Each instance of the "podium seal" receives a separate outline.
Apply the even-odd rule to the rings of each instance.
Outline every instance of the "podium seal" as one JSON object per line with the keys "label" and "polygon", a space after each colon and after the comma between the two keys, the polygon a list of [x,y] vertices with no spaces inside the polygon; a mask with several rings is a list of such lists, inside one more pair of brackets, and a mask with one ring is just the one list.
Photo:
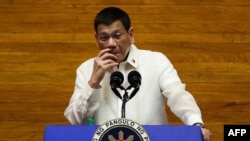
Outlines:
{"label": "podium seal", "polygon": [[124,118],[117,118],[119,119],[115,119],[108,121],[101,125],[100,126],[96,131],[92,139],[92,141],[150,141],[150,139],[145,129],[139,124],[131,120]]}

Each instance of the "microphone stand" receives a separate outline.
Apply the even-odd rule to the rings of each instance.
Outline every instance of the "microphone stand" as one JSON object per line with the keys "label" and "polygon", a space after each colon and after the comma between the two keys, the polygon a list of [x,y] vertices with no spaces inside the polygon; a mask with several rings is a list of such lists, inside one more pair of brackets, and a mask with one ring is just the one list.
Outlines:
{"label": "microphone stand", "polygon": [[122,104],[122,113],[121,118],[125,118],[125,112],[126,104],[129,99],[127,89],[125,89],[125,94],[123,95]]}
{"label": "microphone stand", "polygon": [[128,95],[127,89],[128,91],[131,87],[132,86],[128,87],[129,88],[125,89],[125,95],[124,93],[122,100],[121,98],[122,102],[122,114],[121,118],[125,118],[125,114],[126,104],[131,98],[132,100],[132,97],[134,97],[136,93],[139,89],[140,88],[135,88],[131,94],[130,93],[130,98]]}
{"label": "microphone stand", "polygon": [[125,115],[126,103],[135,96],[136,92],[140,89],[139,88],[135,88],[130,95],[130,96],[129,98],[128,93],[127,89],[128,91],[131,87],[132,89],[132,86],[130,86],[126,89],[121,86],[119,86],[120,89],[125,91],[124,96],[123,94],[123,98],[117,89],[116,88],[112,88],[112,90],[116,95],[116,96],[122,100],[122,107],[121,114],[122,112],[121,118],[125,118]]}
{"label": "microphone stand", "polygon": [[125,118],[125,108],[126,104],[129,99],[127,89],[123,88],[125,87],[119,86],[118,88],[120,88],[120,89],[125,91],[124,96],[123,94],[123,98],[117,89],[116,87],[113,87],[111,88],[113,92],[114,92],[116,96],[122,100],[122,109],[121,114],[122,112],[121,118]]}

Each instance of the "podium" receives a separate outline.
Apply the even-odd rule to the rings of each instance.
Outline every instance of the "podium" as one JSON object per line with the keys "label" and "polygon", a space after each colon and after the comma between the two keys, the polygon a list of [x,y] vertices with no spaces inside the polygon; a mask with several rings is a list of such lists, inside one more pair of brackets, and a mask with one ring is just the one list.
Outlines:
{"label": "podium", "polygon": [[[143,125],[144,130],[145,129],[149,136],[151,141],[203,141],[203,139],[200,127],[195,126],[165,125]],[[100,126],[94,125],[95,126],[81,125],[49,125],[45,127],[44,140],[45,141],[91,141],[94,134],[98,128]]]}

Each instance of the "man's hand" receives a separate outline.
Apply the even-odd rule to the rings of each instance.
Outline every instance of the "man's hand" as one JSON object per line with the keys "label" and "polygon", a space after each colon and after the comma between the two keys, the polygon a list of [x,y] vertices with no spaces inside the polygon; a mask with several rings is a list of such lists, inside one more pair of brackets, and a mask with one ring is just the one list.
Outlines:
{"label": "man's hand", "polygon": [[94,60],[94,64],[92,74],[90,79],[88,83],[89,83],[90,87],[95,88],[97,88],[96,89],[101,87],[100,84],[100,83],[104,76],[107,71],[112,70],[112,68],[118,65],[117,58],[115,55],[110,53],[111,49],[107,48],[102,50],[101,50]]}
{"label": "man's hand", "polygon": [[203,136],[204,141],[211,141],[211,132],[207,129],[205,128],[201,128]]}

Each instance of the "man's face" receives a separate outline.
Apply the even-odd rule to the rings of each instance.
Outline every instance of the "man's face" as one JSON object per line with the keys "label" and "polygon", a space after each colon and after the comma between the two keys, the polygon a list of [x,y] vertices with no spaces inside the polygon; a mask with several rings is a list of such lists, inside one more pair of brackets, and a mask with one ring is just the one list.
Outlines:
{"label": "man's face", "polygon": [[133,28],[131,27],[127,32],[120,20],[118,20],[109,25],[102,24],[98,25],[97,29],[97,33],[95,35],[97,43],[98,48],[101,50],[106,48],[110,48],[111,49],[110,53],[115,55],[116,57],[117,55],[117,62],[119,63],[125,60],[126,57],[130,49],[130,47],[134,40]]}

